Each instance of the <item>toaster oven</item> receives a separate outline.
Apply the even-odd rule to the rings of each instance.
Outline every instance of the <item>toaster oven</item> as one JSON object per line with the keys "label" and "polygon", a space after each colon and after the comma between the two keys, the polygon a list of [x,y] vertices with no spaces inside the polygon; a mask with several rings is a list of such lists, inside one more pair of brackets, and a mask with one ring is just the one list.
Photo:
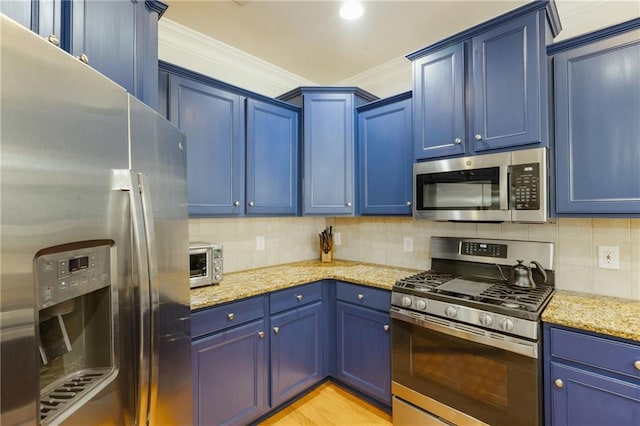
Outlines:
{"label": "toaster oven", "polygon": [[218,284],[222,281],[223,275],[223,246],[219,244],[203,242],[190,242],[189,246],[190,266],[190,288],[193,288],[207,285]]}

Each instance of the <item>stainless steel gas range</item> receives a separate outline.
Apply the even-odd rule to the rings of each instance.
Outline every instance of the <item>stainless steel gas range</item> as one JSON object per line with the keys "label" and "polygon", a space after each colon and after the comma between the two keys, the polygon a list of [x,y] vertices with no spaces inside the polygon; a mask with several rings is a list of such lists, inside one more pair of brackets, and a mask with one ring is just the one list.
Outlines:
{"label": "stainless steel gas range", "polygon": [[541,314],[554,293],[555,277],[553,265],[554,243],[467,238],[432,237],[430,243],[432,269],[400,280],[393,286],[391,311],[392,323],[392,384],[394,425],[440,424],[540,425],[542,420]]}

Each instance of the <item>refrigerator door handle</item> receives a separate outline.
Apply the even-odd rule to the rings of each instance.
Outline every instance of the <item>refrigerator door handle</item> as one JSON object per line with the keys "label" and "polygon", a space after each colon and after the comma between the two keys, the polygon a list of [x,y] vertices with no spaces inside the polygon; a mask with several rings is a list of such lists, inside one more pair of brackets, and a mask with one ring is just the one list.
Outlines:
{"label": "refrigerator door handle", "polygon": [[129,192],[130,206],[132,225],[134,255],[138,266],[138,285],[140,329],[139,331],[140,339],[139,367],[136,412],[136,424],[148,424],[150,411],[155,407],[156,399],[154,383],[157,379],[157,335],[157,316],[152,313],[157,312],[159,301],[157,266],[154,243],[155,239],[153,217],[149,190],[144,185],[144,178],[141,174],[131,170],[115,170],[116,185],[122,190]]}

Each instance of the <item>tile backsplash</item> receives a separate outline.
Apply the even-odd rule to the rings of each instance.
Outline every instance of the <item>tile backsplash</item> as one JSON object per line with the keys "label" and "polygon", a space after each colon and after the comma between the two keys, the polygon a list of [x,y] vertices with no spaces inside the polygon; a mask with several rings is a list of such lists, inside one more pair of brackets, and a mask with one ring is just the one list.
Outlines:
{"label": "tile backsplash", "polygon": [[[640,219],[560,219],[554,224],[485,224],[438,222],[405,218],[355,217],[335,218],[313,217],[283,218],[190,219],[190,239],[224,243],[225,273],[302,260],[316,259],[319,255],[318,235],[326,226],[333,225],[334,232],[341,232],[341,245],[335,247],[334,258],[425,270],[429,268],[429,236],[460,236],[548,241],[555,243],[556,285],[562,289],[640,300]],[[620,270],[599,269],[597,259],[598,246],[619,246]],[[257,251],[256,240],[259,235],[264,237],[265,249]],[[410,239],[411,252],[404,251],[406,238]]]}

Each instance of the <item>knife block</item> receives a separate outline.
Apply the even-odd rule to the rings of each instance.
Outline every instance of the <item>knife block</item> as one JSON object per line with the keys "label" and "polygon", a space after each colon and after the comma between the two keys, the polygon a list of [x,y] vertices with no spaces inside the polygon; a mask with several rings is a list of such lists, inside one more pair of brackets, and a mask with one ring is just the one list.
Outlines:
{"label": "knife block", "polygon": [[323,251],[322,244],[320,244],[320,259],[322,263],[327,263],[332,262],[333,246],[333,244],[331,244],[330,249],[327,254]]}

